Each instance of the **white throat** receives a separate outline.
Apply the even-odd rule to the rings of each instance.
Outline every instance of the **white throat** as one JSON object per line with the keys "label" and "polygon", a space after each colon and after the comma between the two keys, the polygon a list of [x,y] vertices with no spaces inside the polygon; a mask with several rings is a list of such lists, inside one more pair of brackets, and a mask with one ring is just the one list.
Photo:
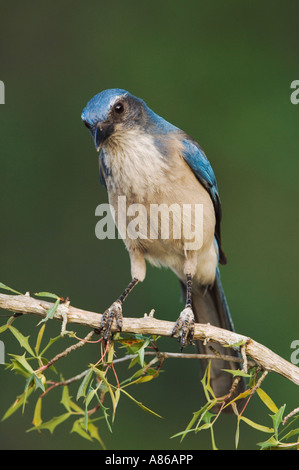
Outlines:
{"label": "white throat", "polygon": [[153,136],[143,133],[135,129],[124,132],[117,132],[110,138],[107,141],[104,148],[104,161],[105,165],[111,172],[111,176],[107,176],[107,190],[126,195],[134,187],[140,196],[150,189],[153,189],[158,183],[161,189],[161,176],[164,181],[169,166],[155,145]]}

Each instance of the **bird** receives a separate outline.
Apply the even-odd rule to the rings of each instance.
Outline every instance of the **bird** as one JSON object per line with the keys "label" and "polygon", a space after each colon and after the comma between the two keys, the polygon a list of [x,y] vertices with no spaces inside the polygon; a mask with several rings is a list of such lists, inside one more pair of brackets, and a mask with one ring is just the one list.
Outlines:
{"label": "bird", "polygon": [[[105,340],[111,338],[111,327],[115,319],[118,330],[122,328],[122,306],[128,295],[138,283],[144,281],[146,274],[146,261],[153,265],[170,268],[178,278],[185,304],[176,321],[171,335],[179,339],[181,351],[189,343],[194,344],[194,323],[206,323],[233,331],[234,327],[221,280],[219,265],[224,265],[228,262],[221,243],[221,230],[222,208],[216,178],[211,165],[200,145],[185,132],[154,112],[143,100],[123,89],[111,88],[102,91],[91,98],[83,110],[81,119],[90,132],[99,157],[100,179],[107,191],[109,203],[113,210],[114,220],[129,253],[131,268],[131,281],[116,301],[104,312],[100,329]],[[196,341],[198,351],[203,354],[229,355],[233,361],[226,362],[222,359],[212,360],[210,367],[210,384],[216,397],[226,396],[232,388],[233,376],[222,369],[238,369],[238,363],[232,359],[240,354],[234,348],[225,348],[216,343]],[[133,211],[121,224],[120,198],[125,198],[128,206],[144,208],[137,222],[133,218]],[[166,237],[161,226],[162,216],[168,216],[179,236],[173,233]],[[151,207],[160,208],[161,219],[155,225],[151,219]],[[240,393],[245,389],[241,380],[234,394]],[[190,207],[189,218],[183,215],[184,207]],[[209,363],[202,359],[202,372]],[[202,233],[196,241],[195,229]],[[198,214],[199,223],[193,222]],[[197,206],[203,209],[196,213]]]}

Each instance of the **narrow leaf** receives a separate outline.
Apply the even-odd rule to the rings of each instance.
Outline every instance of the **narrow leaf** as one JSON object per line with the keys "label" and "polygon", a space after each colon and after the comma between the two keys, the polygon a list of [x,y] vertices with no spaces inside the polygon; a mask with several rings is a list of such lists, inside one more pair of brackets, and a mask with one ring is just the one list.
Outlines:
{"label": "narrow leaf", "polygon": [[28,351],[31,356],[35,357],[35,355],[30,345],[28,340],[29,336],[25,337],[21,332],[14,327],[10,325],[9,328],[9,329],[11,332],[15,337],[19,343],[21,347],[22,347]]}
{"label": "narrow leaf", "polygon": [[250,426],[253,427],[253,428],[266,433],[273,433],[275,429],[267,427],[254,422],[248,418],[244,417],[245,416],[240,416],[240,419],[245,422]]}
{"label": "narrow leaf", "polygon": [[122,390],[120,391],[124,393],[133,401],[140,407],[145,411],[156,416],[160,418],[162,418],[163,417],[159,415],[145,406],[140,402],[135,399],[127,392],[123,389],[119,389]]}
{"label": "narrow leaf", "polygon": [[27,392],[27,394],[23,393],[22,395],[18,396],[14,403],[11,405],[4,415],[2,419],[2,421],[3,421],[9,417],[14,413],[21,407],[22,407],[24,403],[32,392],[33,392],[33,388],[30,388]]}
{"label": "narrow leaf", "polygon": [[69,394],[68,386],[64,385],[66,386],[63,386],[62,397],[60,403],[65,407],[68,412],[71,412],[70,401],[71,398]]}
{"label": "narrow leaf", "polygon": [[59,297],[56,301],[47,311],[46,317],[39,322],[38,325],[39,325],[49,320],[49,319],[53,319],[54,315],[57,310],[60,303],[60,299]]}
{"label": "narrow leaf", "polygon": [[262,401],[272,412],[276,413],[278,412],[278,408],[277,407],[273,401],[265,391],[258,387],[257,392],[258,395]]}
{"label": "narrow leaf", "polygon": [[81,417],[80,419],[75,421],[72,428],[71,433],[75,432],[85,439],[92,441],[92,439],[90,435],[86,432],[82,425],[82,422]]}
{"label": "narrow leaf", "polygon": [[43,324],[40,329],[38,334],[36,343],[35,348],[35,352],[37,356],[39,352],[42,339],[45,329],[46,324]]}
{"label": "narrow leaf", "polygon": [[239,430],[240,426],[239,427],[240,421],[240,416],[238,416],[237,423],[236,431],[235,436],[235,449],[237,449],[239,444],[239,438],[240,434]]}
{"label": "narrow leaf", "polygon": [[286,405],[283,405],[274,415],[270,415],[272,419],[274,427],[275,436],[277,439],[278,435],[278,428],[279,426],[282,422],[284,412]]}
{"label": "narrow leaf", "polygon": [[7,324],[0,327],[0,333],[1,333],[5,331],[9,328],[9,325]]}
{"label": "narrow leaf", "polygon": [[286,440],[295,435],[298,435],[299,433],[299,428],[295,428],[297,429],[294,429],[289,432],[280,439],[282,440]]}
{"label": "narrow leaf", "polygon": [[95,372],[105,384],[107,386],[112,402],[114,413],[115,411],[117,404],[110,384],[106,378],[105,373],[96,367],[92,369],[95,371]]}
{"label": "narrow leaf", "polygon": [[42,380],[42,376],[44,379],[44,376],[43,375],[39,376],[36,374],[34,374],[33,379],[34,377],[35,386],[36,390],[37,388],[41,388],[42,391],[45,392],[44,384]]}
{"label": "narrow leaf", "polygon": [[42,297],[46,297],[55,299],[60,300],[60,297],[57,295],[52,293],[46,292],[41,292],[33,294],[36,296]]}
{"label": "narrow leaf", "polygon": [[88,430],[90,434],[91,438],[96,439],[100,444],[105,451],[106,449],[106,447],[100,436],[99,437],[98,429],[94,424],[90,422],[88,425]]}
{"label": "narrow leaf", "polygon": [[23,294],[7,286],[1,282],[0,283],[0,288],[6,290],[10,291],[19,295],[23,295]]}
{"label": "narrow leaf", "polygon": [[65,413],[57,417],[55,417],[50,420],[49,421],[34,427],[27,430],[27,432],[34,430],[48,429],[52,435],[57,426],[66,420],[71,416],[71,413]]}
{"label": "narrow leaf", "polygon": [[34,371],[30,365],[27,361],[25,355],[27,353],[23,353],[25,354],[21,356],[20,355],[16,355],[10,354],[14,359],[12,359],[12,369],[28,378],[30,376],[34,374]]}
{"label": "narrow leaf", "polygon": [[263,442],[257,443],[258,447],[259,445],[261,449],[262,450],[270,448],[276,448],[281,443],[273,436],[272,435],[269,439]]}
{"label": "narrow leaf", "polygon": [[251,375],[246,373],[242,371],[237,369],[235,370],[225,369],[221,369],[224,371],[230,373],[234,376],[249,377],[251,377]]}
{"label": "narrow leaf", "polygon": [[33,426],[38,426],[42,424],[41,412],[42,404],[42,399],[40,398],[39,397],[36,403],[35,408],[34,415],[32,423],[35,425]]}
{"label": "narrow leaf", "polygon": [[54,343],[58,340],[62,338],[60,334],[59,336],[52,338],[51,337],[48,343],[45,347],[40,354],[40,356],[43,356],[44,354],[52,345]]}
{"label": "narrow leaf", "polygon": [[77,395],[76,399],[79,400],[79,398],[83,396],[84,398],[86,395],[86,390],[89,383],[91,379],[93,372],[94,371],[90,368],[84,377],[78,389]]}

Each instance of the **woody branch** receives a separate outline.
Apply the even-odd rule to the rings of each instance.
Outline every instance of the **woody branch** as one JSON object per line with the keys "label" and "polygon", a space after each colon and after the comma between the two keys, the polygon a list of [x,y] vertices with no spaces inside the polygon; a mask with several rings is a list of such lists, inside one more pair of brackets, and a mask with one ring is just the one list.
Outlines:
{"label": "woody branch", "polygon": [[[235,344],[242,344],[243,355],[248,356],[265,370],[278,373],[299,386],[299,368],[292,364],[275,353],[265,346],[247,336],[233,332],[207,324],[201,324],[197,323],[195,326],[194,338],[205,342],[212,341],[225,346],[231,346]],[[29,294],[23,295],[12,295],[0,294],[0,309],[7,310],[19,314],[26,315],[33,314],[42,317],[46,317],[48,311],[54,304],[31,297]],[[124,317],[122,331],[124,333],[157,335],[170,337],[174,326],[174,322],[155,319],[151,316],[145,316],[141,318],[132,318]],[[69,303],[61,303],[54,314],[53,319],[61,321],[65,324],[67,323],[80,324],[94,329],[98,329],[101,323],[102,315],[98,313],[85,310],[71,306]],[[116,325],[112,325],[112,332],[117,332]]]}

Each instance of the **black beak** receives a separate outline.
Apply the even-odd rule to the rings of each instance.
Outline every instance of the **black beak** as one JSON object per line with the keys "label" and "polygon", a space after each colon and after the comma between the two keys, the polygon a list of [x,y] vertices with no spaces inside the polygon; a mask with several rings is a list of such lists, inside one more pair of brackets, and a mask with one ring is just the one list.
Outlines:
{"label": "black beak", "polygon": [[99,151],[99,150],[101,146],[109,136],[111,136],[114,131],[114,125],[110,123],[99,123],[95,129],[94,140],[97,151]]}

